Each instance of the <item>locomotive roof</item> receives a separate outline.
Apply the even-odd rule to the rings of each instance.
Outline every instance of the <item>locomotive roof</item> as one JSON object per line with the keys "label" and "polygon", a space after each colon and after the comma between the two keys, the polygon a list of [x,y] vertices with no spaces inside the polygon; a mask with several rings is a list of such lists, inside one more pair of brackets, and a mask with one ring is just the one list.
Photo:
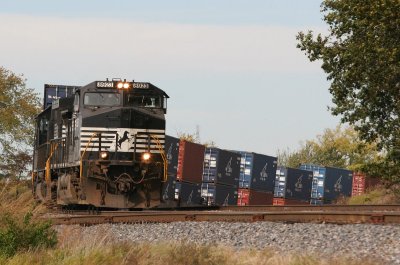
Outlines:
{"label": "locomotive roof", "polygon": [[[154,92],[157,94],[161,94],[167,98],[169,98],[168,94],[164,91],[151,83],[147,82],[145,82],[125,81],[136,85],[146,85],[146,88],[142,88],[136,87],[132,90],[144,92],[149,91]],[[87,88],[98,88],[98,85],[96,85],[100,82],[120,82],[118,81],[94,81],[80,88],[79,90]]]}

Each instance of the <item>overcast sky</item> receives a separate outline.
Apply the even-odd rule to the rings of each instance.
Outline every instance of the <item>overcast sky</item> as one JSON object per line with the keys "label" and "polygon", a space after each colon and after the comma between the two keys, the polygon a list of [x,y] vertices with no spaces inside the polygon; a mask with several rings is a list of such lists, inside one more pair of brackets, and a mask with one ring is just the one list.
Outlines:
{"label": "overcast sky", "polygon": [[97,0],[41,1],[3,0],[0,4],[0,65],[26,77],[28,86],[42,93],[43,84],[85,85],[95,80],[117,77],[138,81],[150,82],[169,93],[167,121],[167,133],[174,136],[179,132],[194,133],[198,124],[202,141],[214,140],[220,148],[243,150],[275,155],[278,149],[297,149],[300,141],[314,138],[326,128],[336,127],[339,118],[331,116],[327,108],[331,103],[326,76],[320,68],[320,63],[310,63],[305,55],[296,48],[296,33],[302,30],[327,31],[320,12],[320,0],[210,0],[196,1],[192,0],[114,1]]}

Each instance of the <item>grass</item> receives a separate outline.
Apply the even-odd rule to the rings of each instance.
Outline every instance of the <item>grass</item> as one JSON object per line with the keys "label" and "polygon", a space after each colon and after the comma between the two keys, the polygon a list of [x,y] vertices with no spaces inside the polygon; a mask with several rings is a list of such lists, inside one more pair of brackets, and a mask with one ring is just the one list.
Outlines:
{"label": "grass", "polygon": [[289,254],[291,253],[280,254],[270,250],[256,251],[258,250],[235,250],[231,248],[219,246],[199,246],[181,243],[135,244],[119,243],[121,244],[110,244],[87,247],[79,244],[72,248],[60,248],[53,250],[24,252],[7,259],[0,259],[0,264],[9,265],[17,264],[22,265],[50,264],[71,265],[86,264],[84,265],[113,264],[154,265],[200,265],[204,264],[211,265],[248,265],[252,264],[285,265],[359,265],[368,265],[377,264],[376,261],[366,259],[360,260],[353,260],[349,258],[324,258],[303,254]]}
{"label": "grass", "polygon": [[33,198],[31,189],[30,185],[30,181],[10,181],[0,180],[0,212],[11,212],[15,215],[23,216],[28,212],[32,212],[34,217],[39,215],[47,211],[43,205],[37,203]]}
{"label": "grass", "polygon": [[0,181],[0,257],[7,258],[14,256],[17,252],[29,251],[33,249],[43,249],[55,247],[57,243],[57,235],[50,222],[44,222],[34,218],[32,211],[38,214],[41,207],[34,201],[32,194],[27,181],[18,181],[12,182]]}
{"label": "grass", "polygon": [[400,198],[397,191],[392,189],[387,189],[381,186],[375,188],[368,191],[364,194],[348,198],[346,204],[355,205],[372,204],[370,205],[389,204],[399,204],[400,202]]}
{"label": "grass", "polygon": [[[102,264],[106,265],[110,264],[157,265],[186,265],[190,264],[197,265],[207,264],[224,265],[248,265],[252,264],[285,265],[370,265],[379,263],[371,259],[355,260],[344,257],[320,257],[306,253],[279,253],[271,249],[258,250],[252,249],[237,249],[216,245],[195,245],[184,242],[144,243],[140,244],[116,242],[112,234],[100,225],[95,235],[86,235],[80,226],[66,226],[58,227],[57,239],[53,233],[49,224],[35,221],[35,217],[46,211],[45,207],[37,204],[33,199],[28,182],[16,182],[10,183],[0,182],[0,265],[28,265],[64,264],[68,265],[81,264],[93,265]],[[363,199],[372,201],[383,196],[381,191],[376,194],[368,195],[370,199]],[[2,244],[8,252],[1,254]],[[25,214],[32,211],[33,215]]]}

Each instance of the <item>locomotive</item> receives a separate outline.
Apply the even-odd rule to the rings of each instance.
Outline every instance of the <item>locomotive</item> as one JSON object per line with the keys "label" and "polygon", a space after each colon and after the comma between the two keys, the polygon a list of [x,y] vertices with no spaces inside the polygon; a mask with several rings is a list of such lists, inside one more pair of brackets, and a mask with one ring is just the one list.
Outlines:
{"label": "locomotive", "polygon": [[[103,81],[95,81],[83,87],[64,87],[63,93],[52,95],[45,89],[45,108],[36,118],[36,126],[32,178],[33,194],[38,200],[53,205],[86,205],[90,207],[123,209],[157,207],[161,202],[161,188],[167,177],[167,164],[164,152],[165,134],[165,118],[168,95],[162,90],[151,83],[130,81],[119,79],[107,80]],[[51,98],[51,103],[46,101],[46,97]],[[53,85],[53,90],[60,87]]]}

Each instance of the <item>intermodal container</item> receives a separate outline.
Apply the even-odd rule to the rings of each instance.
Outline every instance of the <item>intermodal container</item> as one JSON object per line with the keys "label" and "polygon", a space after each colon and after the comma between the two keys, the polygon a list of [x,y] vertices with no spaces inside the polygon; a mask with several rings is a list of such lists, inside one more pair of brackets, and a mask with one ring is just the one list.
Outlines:
{"label": "intermodal container", "polygon": [[239,188],[247,188],[261,191],[274,192],[274,185],[276,173],[277,163],[277,158],[275,157],[260,154],[248,152],[238,151],[241,155],[241,164],[239,180]]}
{"label": "intermodal container", "polygon": [[240,164],[241,158],[240,154],[216,148],[206,148],[205,151],[204,157],[203,178],[203,182],[219,184],[228,185],[238,187],[239,182],[240,168]]}
{"label": "intermodal container", "polygon": [[161,198],[163,202],[166,202],[175,200],[175,190],[176,176],[170,175],[168,175],[168,178],[166,182],[162,183],[162,191]]}
{"label": "intermodal container", "polygon": [[210,206],[214,205],[219,206],[233,205],[237,205],[238,192],[237,187],[218,184],[210,183],[203,183],[201,187],[201,195],[203,199],[204,204]]}
{"label": "intermodal container", "polygon": [[179,144],[179,150],[177,172],[177,180],[189,182],[194,183],[202,183],[204,156],[205,146],[183,140],[181,140]]}
{"label": "intermodal container", "polygon": [[281,198],[274,198],[273,201],[273,205],[277,206],[292,205],[310,205],[310,201],[306,201],[293,199]]}
{"label": "intermodal container", "polygon": [[72,96],[76,90],[80,88],[80,86],[75,86],[55,85],[45,84],[44,87],[44,100],[43,107],[45,110],[48,106],[52,105],[53,101],[57,99]]}
{"label": "intermodal container", "polygon": [[238,204],[236,204],[240,206],[253,205],[272,205],[273,199],[273,193],[271,192],[267,192],[259,191],[248,189],[238,189]]}
{"label": "intermodal container", "polygon": [[182,207],[197,206],[199,206],[203,204],[203,199],[201,196],[201,184],[197,183],[179,182],[178,180],[175,184],[175,195],[174,200],[178,201],[178,205]]}
{"label": "intermodal container", "polygon": [[304,170],[309,170],[313,172],[313,182],[311,196],[312,199],[321,200],[325,202],[325,203],[329,203],[336,200],[340,197],[350,197],[352,192],[352,181],[353,179],[351,171],[345,169],[319,166],[317,165],[306,164],[299,167]]}
{"label": "intermodal container", "polygon": [[288,199],[292,199],[302,201],[310,201],[313,177],[313,172],[305,170],[286,167],[278,167],[276,172],[276,176],[274,197],[279,197]]}
{"label": "intermodal container", "polygon": [[165,135],[165,153],[168,165],[168,175],[176,177],[177,173],[178,161],[179,150],[179,146],[180,140],[177,138],[167,135]]}
{"label": "intermodal container", "polygon": [[367,176],[363,173],[359,172],[354,172],[353,175],[352,195],[352,196],[356,196],[364,194],[367,190],[374,187],[379,185],[380,183],[380,179]]}
{"label": "intermodal container", "polygon": [[350,197],[352,192],[352,181],[353,179],[352,175],[352,171],[344,169],[336,168],[327,168],[327,174],[325,178],[324,185],[324,201],[331,202],[336,200],[342,197]]}

